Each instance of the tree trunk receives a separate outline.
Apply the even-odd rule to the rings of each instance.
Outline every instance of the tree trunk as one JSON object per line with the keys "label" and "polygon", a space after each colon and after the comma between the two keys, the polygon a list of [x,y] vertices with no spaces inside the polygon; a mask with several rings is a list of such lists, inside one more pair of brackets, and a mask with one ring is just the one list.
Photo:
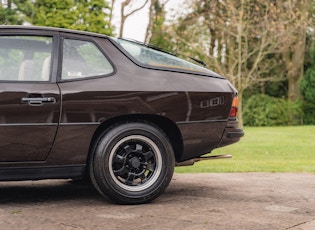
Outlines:
{"label": "tree trunk", "polygon": [[[299,85],[299,80],[303,77],[304,71],[304,59],[306,47],[306,28],[300,25],[298,25],[293,37],[293,41],[285,51],[283,58],[287,67],[288,87],[288,102],[294,103],[300,99],[301,95]],[[304,1],[299,1],[296,6],[300,11],[302,15],[307,15],[308,9],[310,5],[310,0]],[[290,120],[290,125],[299,124],[301,119],[295,115],[294,115],[293,111],[289,111],[291,119]]]}
{"label": "tree trunk", "polygon": [[[303,76],[303,67],[302,69],[300,65],[300,68],[295,71],[289,71],[288,76],[288,98],[289,102],[293,102],[293,103],[300,99],[300,93],[299,82],[300,80]],[[297,66],[296,68],[298,68]]]}
{"label": "tree trunk", "polygon": [[154,6],[157,0],[151,0],[151,2],[149,8],[149,22],[147,26],[145,37],[145,43],[149,44],[150,42],[150,40],[152,36],[153,25],[154,21],[155,13]]}
{"label": "tree trunk", "polygon": [[123,31],[125,22],[125,18],[123,17],[121,17],[121,24],[120,22],[121,26],[120,24],[119,37],[122,38],[123,36]]}
{"label": "tree trunk", "polygon": [[[295,44],[291,46],[291,52],[286,54],[287,55],[285,59],[287,63],[288,73],[287,72],[288,82],[288,100],[290,103],[294,103],[298,101],[301,97],[300,89],[299,86],[299,82],[302,77],[303,77],[304,71],[303,72],[304,64],[304,58],[306,46],[306,31],[302,29],[300,29],[298,35],[297,37],[296,35],[296,40]],[[296,115],[294,115],[293,111],[289,111],[290,115],[290,118],[289,125],[299,124],[299,123],[301,119]]]}
{"label": "tree trunk", "polygon": [[240,90],[238,95],[239,103],[238,110],[238,114],[239,126],[240,127],[242,128],[243,126],[243,111],[242,104],[243,92],[244,91]]}
{"label": "tree trunk", "polygon": [[305,29],[301,28],[296,34],[295,38],[295,42],[292,46],[290,50],[291,51],[284,55],[286,55],[285,60],[287,62],[288,74],[287,73],[288,79],[288,99],[290,102],[294,102],[300,99],[299,81],[303,76],[304,60],[306,45],[306,33]]}
{"label": "tree trunk", "polygon": [[126,17],[125,12],[125,8],[130,2],[130,0],[128,0],[121,3],[121,20],[120,24],[119,37],[123,37],[123,33]]}
{"label": "tree trunk", "polygon": [[112,26],[113,13],[114,5],[116,0],[111,0],[110,10],[109,17],[109,25]]}
{"label": "tree trunk", "polygon": [[134,9],[128,13],[125,12],[125,7],[126,7],[130,4],[132,4],[131,0],[125,0],[125,1],[121,3],[121,21],[120,26],[119,37],[122,37],[123,35],[124,27],[126,19],[133,14],[137,12],[143,8],[144,8],[147,3],[150,0],[146,0],[140,7]]}

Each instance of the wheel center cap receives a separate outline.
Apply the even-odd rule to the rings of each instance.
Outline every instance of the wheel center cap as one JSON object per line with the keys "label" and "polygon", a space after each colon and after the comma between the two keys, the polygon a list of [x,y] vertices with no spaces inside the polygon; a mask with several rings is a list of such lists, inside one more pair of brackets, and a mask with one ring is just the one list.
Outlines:
{"label": "wheel center cap", "polygon": [[135,168],[139,168],[140,164],[141,165],[140,161],[137,157],[133,157],[130,161],[132,167]]}

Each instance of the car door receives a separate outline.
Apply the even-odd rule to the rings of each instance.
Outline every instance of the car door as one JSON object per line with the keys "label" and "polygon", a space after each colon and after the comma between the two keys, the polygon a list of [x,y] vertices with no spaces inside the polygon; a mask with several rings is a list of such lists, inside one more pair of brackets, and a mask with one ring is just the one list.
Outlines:
{"label": "car door", "polygon": [[0,164],[11,162],[28,162],[45,161],[51,149],[57,131],[60,111],[60,93],[57,84],[51,80],[53,73],[52,69],[53,52],[56,41],[52,36],[9,35],[0,35]]}

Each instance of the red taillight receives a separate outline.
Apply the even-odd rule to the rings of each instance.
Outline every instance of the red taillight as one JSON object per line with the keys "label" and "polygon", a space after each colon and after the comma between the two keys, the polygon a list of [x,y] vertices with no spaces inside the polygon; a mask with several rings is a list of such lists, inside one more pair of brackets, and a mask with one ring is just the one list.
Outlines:
{"label": "red taillight", "polygon": [[238,97],[236,96],[233,98],[232,105],[230,113],[230,117],[236,117],[238,109],[239,101],[238,102]]}

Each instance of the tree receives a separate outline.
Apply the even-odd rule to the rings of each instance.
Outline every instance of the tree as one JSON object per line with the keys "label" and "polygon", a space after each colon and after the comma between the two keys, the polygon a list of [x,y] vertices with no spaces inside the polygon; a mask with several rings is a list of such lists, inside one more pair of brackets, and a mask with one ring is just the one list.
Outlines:
{"label": "tree", "polygon": [[145,0],[143,4],[135,8],[131,8],[135,6],[132,4],[136,1],[126,0],[121,3],[121,21],[120,26],[119,37],[121,37],[123,36],[123,32],[126,19],[130,16],[142,9],[143,9],[148,2],[150,0]]}
{"label": "tree", "polygon": [[165,23],[165,15],[166,17],[165,5],[170,1],[168,0],[151,0],[149,8],[149,22],[146,31],[145,39],[145,43],[150,43],[160,47],[162,47],[168,50],[170,45],[170,43]]}
{"label": "tree", "polygon": [[[309,10],[312,10],[312,6],[313,2],[310,0],[288,0],[286,5],[278,4],[278,7],[282,8],[291,14],[282,15],[286,18],[287,23],[283,25],[285,30],[290,34],[290,39],[286,40],[281,49],[281,56],[283,60],[286,67],[286,73],[288,81],[288,98],[289,102],[293,103],[297,102],[301,98],[301,94],[299,86],[299,82],[302,78],[304,73],[304,57],[306,53],[307,46],[306,42],[307,36],[307,28],[311,23],[312,17]],[[295,116],[292,113],[290,123],[292,124],[296,123],[295,120],[300,120],[300,118]]]}
{"label": "tree", "polygon": [[48,0],[44,1],[36,0],[31,10],[32,11],[25,12],[27,16],[30,23],[34,25],[56,27],[73,29],[75,24],[78,17],[78,12],[75,6],[76,6],[74,0],[66,0],[62,1],[54,0]]}
{"label": "tree", "polygon": [[274,80],[276,79],[265,75],[277,64],[267,61],[266,57],[275,51],[280,36],[279,31],[273,24],[276,17],[276,7],[272,2],[268,1],[259,2],[249,1],[231,1],[197,0],[195,4],[193,13],[183,19],[176,34],[176,38],[183,41],[186,45],[191,56],[197,55],[201,58],[205,60],[209,67],[214,70],[229,78],[232,83],[239,89],[239,116],[241,126],[242,124],[242,98],[244,90],[251,86],[261,82]]}
{"label": "tree", "polygon": [[[47,0],[43,1],[39,0],[34,1],[24,0],[20,0],[15,2],[19,9],[26,17],[26,21],[34,25],[56,27],[74,29],[82,30],[112,35],[113,28],[111,26],[109,22],[109,16],[106,10],[109,10],[109,6],[107,2],[103,0],[66,0],[62,1],[56,0]],[[28,5],[24,4],[28,2]]]}
{"label": "tree", "polygon": [[292,40],[294,28],[290,27],[293,20],[293,25],[300,24],[304,25],[305,18],[301,16],[301,12],[292,10],[284,4],[285,6],[279,7],[277,1],[271,0],[264,1],[244,0],[239,1],[235,0],[224,0],[220,1],[212,0],[195,0],[190,6],[190,13],[180,19],[178,23],[174,24],[172,34],[178,46],[186,53],[190,55],[204,60],[211,69],[220,73],[225,76],[238,88],[240,101],[239,114],[240,123],[242,126],[242,99],[244,91],[252,86],[259,85],[265,82],[280,81],[284,79],[282,75],[274,75],[270,74],[277,67],[278,63],[274,61],[273,56],[279,56],[282,52],[282,48]]}
{"label": "tree", "polygon": [[0,3],[0,25],[13,25],[22,24],[23,20],[22,19],[18,13],[17,9],[15,9],[12,6],[13,3],[12,0],[8,0],[6,4],[2,3]]}
{"label": "tree", "polygon": [[110,23],[110,15],[105,12],[105,11],[110,9],[109,5],[106,1],[102,0],[75,0],[78,8],[79,16],[74,27],[74,29],[84,30],[87,31],[100,33],[110,35],[114,34],[113,33],[112,31],[113,29]]}
{"label": "tree", "polygon": [[109,24],[112,25],[112,21],[113,17],[114,7],[116,0],[111,0],[110,2],[110,6],[109,11],[110,9],[109,14]]}
{"label": "tree", "polygon": [[303,99],[304,120],[304,124],[315,124],[315,41],[310,51],[311,61],[311,65],[307,70],[303,78],[301,79],[300,84],[300,89],[302,93]]}

